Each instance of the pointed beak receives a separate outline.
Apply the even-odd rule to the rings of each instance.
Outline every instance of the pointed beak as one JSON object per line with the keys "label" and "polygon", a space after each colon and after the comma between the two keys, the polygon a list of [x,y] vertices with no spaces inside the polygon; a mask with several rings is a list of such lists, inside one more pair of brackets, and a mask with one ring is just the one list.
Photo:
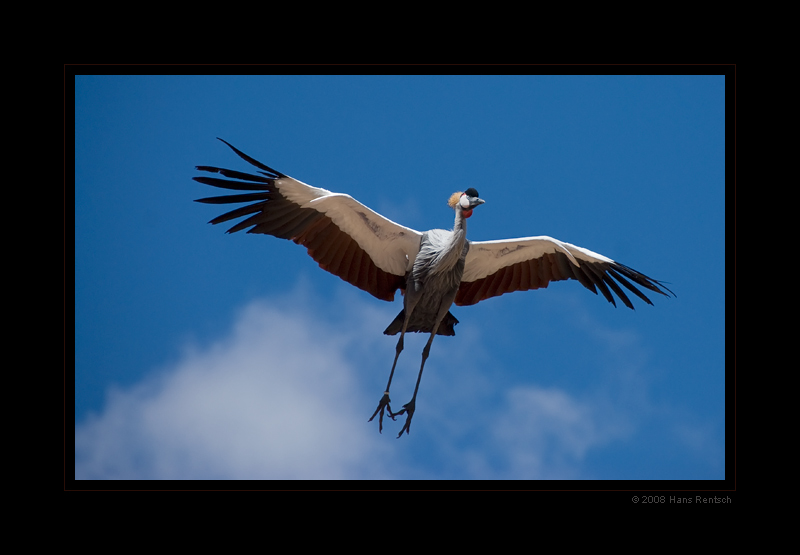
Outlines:
{"label": "pointed beak", "polygon": [[477,206],[485,203],[485,201],[477,197],[468,197],[469,199],[470,205],[470,209],[477,207]]}

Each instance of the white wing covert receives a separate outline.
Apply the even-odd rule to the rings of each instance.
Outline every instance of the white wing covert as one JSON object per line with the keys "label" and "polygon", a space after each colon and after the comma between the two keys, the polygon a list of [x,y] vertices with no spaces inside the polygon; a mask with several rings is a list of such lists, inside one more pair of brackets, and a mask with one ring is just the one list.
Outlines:
{"label": "white wing covert", "polygon": [[632,310],[634,306],[619,286],[621,284],[648,304],[653,304],[633,283],[651,291],[667,296],[674,294],[662,283],[597,253],[545,236],[505,240],[470,242],[470,247],[460,288],[455,300],[456,305],[471,305],[492,297],[515,291],[522,291],[547,287],[551,281],[575,279],[596,294],[598,289],[611,304],[617,306],[609,288]]}
{"label": "white wing covert", "polygon": [[211,177],[193,177],[195,181],[220,188],[258,192],[203,198],[196,202],[215,204],[254,202],[223,214],[209,222],[216,224],[242,217],[250,216],[229,229],[228,234],[248,228],[248,233],[262,233],[293,241],[306,247],[310,256],[324,269],[380,299],[391,301],[397,288],[405,288],[405,273],[411,267],[419,249],[421,233],[393,222],[370,209],[349,196],[310,186],[262,164],[220,139],[243,159],[261,170],[258,175],[209,166],[197,166],[197,170],[220,174],[230,179]]}

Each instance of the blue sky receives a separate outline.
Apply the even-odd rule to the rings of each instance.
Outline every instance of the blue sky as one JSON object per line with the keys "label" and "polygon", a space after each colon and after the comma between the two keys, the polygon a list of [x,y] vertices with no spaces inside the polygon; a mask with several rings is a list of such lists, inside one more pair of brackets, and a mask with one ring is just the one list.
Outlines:
{"label": "blue sky", "polygon": [[[75,456],[76,478],[309,479],[511,479],[720,480],[725,478],[725,79],[715,76],[77,76],[75,83]],[[451,310],[460,321],[454,337],[437,337],[426,365],[410,435],[395,439],[403,421],[389,422],[381,435],[369,418],[383,392],[397,340],[381,333],[403,304],[382,302],[321,270],[299,245],[263,235],[225,234],[226,227],[207,224],[221,208],[192,202],[216,191],[191,180],[198,164],[252,170],[215,137],[221,137],[254,158],[308,184],[348,194],[395,221],[418,230],[452,227],[453,216],[446,202],[452,192],[474,186],[486,201],[469,220],[468,238],[478,240],[546,235],[593,250],[669,284],[677,299],[650,295],[655,307],[632,298],[636,309],[616,308],[573,281],[555,283],[546,289],[511,294]],[[410,400],[426,335],[408,336],[391,389],[396,408]]]}

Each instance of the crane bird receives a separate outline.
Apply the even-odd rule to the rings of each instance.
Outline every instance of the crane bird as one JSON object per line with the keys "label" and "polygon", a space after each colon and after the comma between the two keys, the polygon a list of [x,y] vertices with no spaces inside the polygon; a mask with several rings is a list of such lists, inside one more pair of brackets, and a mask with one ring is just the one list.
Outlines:
{"label": "crane bird", "polygon": [[[244,160],[260,170],[255,174],[209,166],[196,166],[197,170],[221,175],[229,179],[203,176],[192,178],[198,182],[219,188],[252,192],[198,199],[197,202],[215,204],[250,203],[212,219],[214,225],[249,215],[229,229],[228,234],[248,228],[248,233],[267,234],[303,245],[320,267],[381,300],[393,301],[396,290],[404,292],[403,308],[383,333],[390,335],[400,334],[387,386],[370,421],[380,414],[378,431],[382,431],[384,411],[392,418],[408,414],[398,437],[409,431],[421,378],[435,335],[453,336],[457,320],[449,311],[452,304],[464,306],[506,293],[547,287],[551,281],[574,279],[597,295],[597,289],[616,308],[612,291],[632,310],[633,305],[619,284],[648,304],[653,304],[636,286],[667,296],[674,295],[664,284],[597,253],[545,236],[489,241],[467,241],[466,223],[476,207],[484,203],[474,187],[453,194],[447,203],[456,212],[453,231],[435,229],[422,233],[396,223],[373,211],[350,196],[310,186],[265,165],[221,140]],[[429,332],[412,399],[397,413],[391,411],[389,391],[406,332]]]}

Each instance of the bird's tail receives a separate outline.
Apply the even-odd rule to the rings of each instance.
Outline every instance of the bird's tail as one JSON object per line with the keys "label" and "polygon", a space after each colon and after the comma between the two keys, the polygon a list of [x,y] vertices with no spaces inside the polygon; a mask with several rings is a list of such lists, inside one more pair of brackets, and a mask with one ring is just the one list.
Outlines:
{"label": "bird's tail", "polygon": [[[448,311],[442,320],[437,330],[437,335],[450,336],[455,336],[454,326],[460,322]],[[386,329],[383,334],[390,335],[394,335],[402,331],[403,324],[405,319],[405,310],[403,309]],[[414,322],[413,317],[406,331],[409,332],[415,332],[430,333],[433,328],[429,325],[422,325]]]}

